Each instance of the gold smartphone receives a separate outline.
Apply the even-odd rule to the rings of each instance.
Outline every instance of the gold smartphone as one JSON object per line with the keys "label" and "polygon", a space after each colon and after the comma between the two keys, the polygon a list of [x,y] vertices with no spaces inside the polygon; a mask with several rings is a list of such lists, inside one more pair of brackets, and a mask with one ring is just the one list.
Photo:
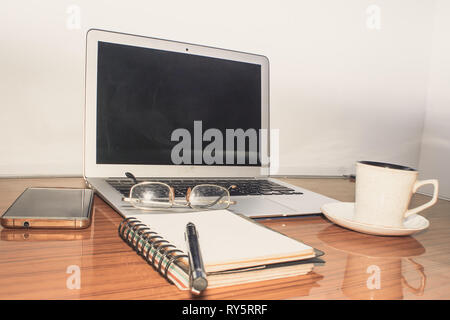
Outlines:
{"label": "gold smartphone", "polygon": [[25,190],[7,210],[1,218],[1,226],[8,228],[47,228],[70,229],[80,229],[89,227],[91,221],[93,198],[94,194],[93,190],[87,189],[59,188],[37,188],[33,187]]}

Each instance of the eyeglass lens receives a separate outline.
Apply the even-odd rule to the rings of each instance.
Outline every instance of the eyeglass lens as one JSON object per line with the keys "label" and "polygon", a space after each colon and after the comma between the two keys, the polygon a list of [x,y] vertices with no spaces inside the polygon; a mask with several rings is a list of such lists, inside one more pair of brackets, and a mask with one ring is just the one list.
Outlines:
{"label": "eyeglass lens", "polygon": [[171,205],[170,198],[170,188],[166,185],[155,183],[148,184],[136,185],[132,188],[130,198],[137,199],[137,204],[141,207],[150,207],[148,208],[157,207],[166,207]]}
{"label": "eyeglass lens", "polygon": [[216,209],[226,209],[229,205],[229,194],[227,190],[218,186],[200,185],[193,188],[190,195],[189,199],[191,207],[201,209],[201,208]]}

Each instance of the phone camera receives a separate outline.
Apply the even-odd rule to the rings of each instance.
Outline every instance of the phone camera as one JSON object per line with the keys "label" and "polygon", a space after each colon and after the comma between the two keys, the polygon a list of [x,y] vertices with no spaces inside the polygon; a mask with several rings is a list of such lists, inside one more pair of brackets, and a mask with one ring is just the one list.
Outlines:
{"label": "phone camera", "polygon": [[23,225],[25,228],[29,228],[30,225],[29,222],[25,221],[23,224]]}

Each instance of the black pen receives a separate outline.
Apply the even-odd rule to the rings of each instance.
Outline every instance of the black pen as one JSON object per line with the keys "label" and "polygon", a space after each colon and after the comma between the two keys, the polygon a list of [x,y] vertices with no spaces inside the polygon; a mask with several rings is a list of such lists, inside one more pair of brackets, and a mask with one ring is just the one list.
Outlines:
{"label": "black pen", "polygon": [[206,289],[208,284],[207,279],[206,272],[205,272],[199,243],[198,238],[198,234],[195,225],[190,221],[186,226],[185,238],[188,252],[189,259],[190,277],[190,284],[192,292],[198,294],[202,291]]}

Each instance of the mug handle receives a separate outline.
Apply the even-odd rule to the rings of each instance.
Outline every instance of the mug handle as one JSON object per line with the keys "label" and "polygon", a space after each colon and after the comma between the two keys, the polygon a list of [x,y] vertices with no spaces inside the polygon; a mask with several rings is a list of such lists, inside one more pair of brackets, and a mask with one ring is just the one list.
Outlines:
{"label": "mug handle", "polygon": [[438,184],[438,180],[434,179],[429,179],[431,180],[416,181],[413,188],[412,193],[416,193],[419,188],[427,184],[431,184],[434,186],[434,190],[432,198],[430,201],[415,208],[406,211],[405,216],[406,217],[424,210],[432,206],[437,202],[438,196],[438,191],[439,189]]}

